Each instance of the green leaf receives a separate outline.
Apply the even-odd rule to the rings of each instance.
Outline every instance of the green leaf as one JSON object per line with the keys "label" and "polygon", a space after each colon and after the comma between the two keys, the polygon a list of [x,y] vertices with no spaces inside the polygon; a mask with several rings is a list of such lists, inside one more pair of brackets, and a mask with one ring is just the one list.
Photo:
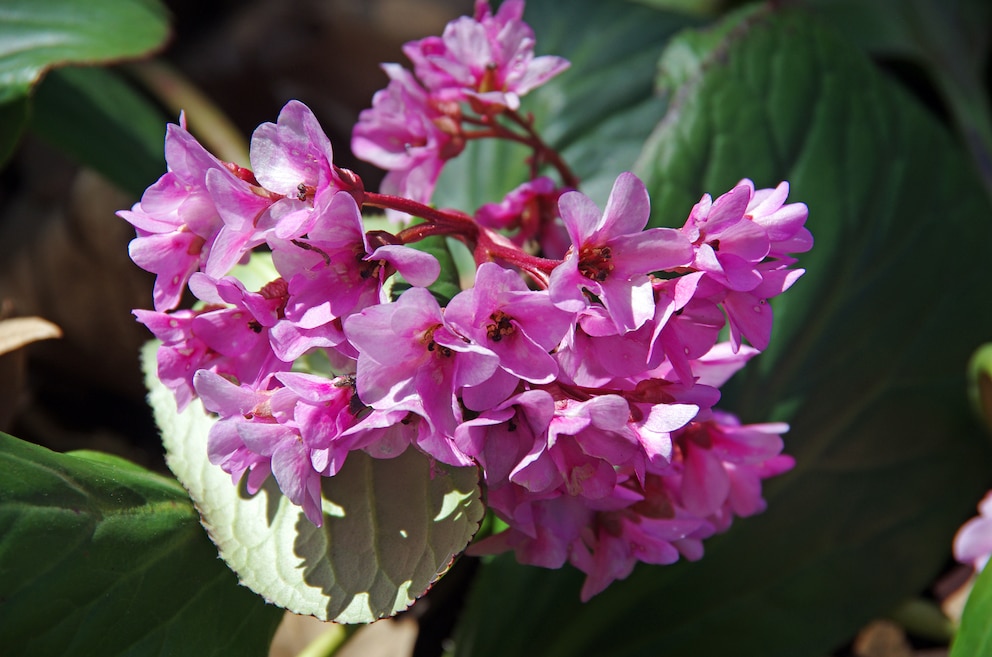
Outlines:
{"label": "green leaf", "polygon": [[[678,29],[697,22],[689,17],[670,15],[619,0],[578,0],[569,4],[569,11],[561,12],[561,5],[550,0],[532,0],[526,4],[525,20],[535,29],[537,54],[553,54],[567,58],[572,67],[523,98],[521,113],[534,113],[536,130],[548,144],[558,149],[582,181],[582,191],[603,204],[617,176],[632,166],[646,138],[665,110],[665,102],[652,91],[656,62],[666,39]],[[484,203],[500,201],[506,193],[529,178],[528,150],[517,144],[489,139],[472,141],[461,155],[445,167],[432,202],[441,207],[455,207],[471,213]]]}
{"label": "green leaf", "polygon": [[282,612],[236,584],[236,578],[218,560],[183,489],[173,480],[154,474],[122,459],[93,452],[59,454],[0,433],[0,593],[0,641],[4,654],[29,656],[98,654],[108,656],[265,654]]}
{"label": "green leaf", "polygon": [[[451,250],[453,240],[444,236],[431,236],[422,240],[408,244],[409,247],[428,253],[436,258],[441,267],[439,277],[428,288],[443,307],[446,303],[461,290],[459,271]],[[392,297],[396,298],[412,286],[399,274],[395,274],[395,280],[392,284],[390,290]]]}
{"label": "green leaf", "polygon": [[868,619],[885,613],[907,596],[923,589],[947,562],[952,536],[989,484],[992,452],[968,412],[965,371],[969,354],[992,333],[992,305],[987,303],[987,282],[992,279],[992,211],[962,151],[939,124],[896,84],[877,72],[863,55],[801,13],[749,18],[728,36],[697,76],[682,86],[646,148],[638,168],[652,195],[654,225],[680,225],[703,192],[724,193],[744,176],[765,187],[790,179],[792,200],[807,202],[816,246],[799,262],[809,273],[775,303],[777,325],[771,347],[730,383],[721,406],[738,412],[745,421],[787,420],[786,451],[797,458],[797,468],[766,485],[767,513],[738,521],[728,533],[709,540],[702,561],[663,567],[642,566],[584,606],[577,599],[582,576],[573,569],[546,571],[516,566],[508,554],[483,567],[456,637],[457,654],[479,656],[528,653],[554,657],[570,655],[818,656],[844,642]]}
{"label": "green leaf", "polygon": [[138,196],[165,171],[163,145],[167,116],[113,71],[99,68],[67,68],[54,71],[39,85],[34,98],[31,126],[34,131],[82,163],[98,171],[123,188]]}
{"label": "green leaf", "polygon": [[69,64],[102,64],[148,55],[164,43],[169,34],[168,14],[158,0],[88,0],[82,3],[75,0],[0,0],[0,125],[0,166],[8,159],[17,143],[28,118],[27,95],[48,69]]}
{"label": "green leaf", "polygon": [[679,89],[694,82],[696,78],[702,75],[713,57],[718,57],[728,39],[750,19],[761,15],[766,11],[762,5],[745,5],[732,14],[704,29],[686,29],[676,35],[666,43],[658,68],[657,85],[667,95],[676,95]]}
{"label": "green leaf", "polygon": [[992,4],[984,0],[876,0],[868,3],[855,0],[799,0],[823,20],[833,25],[855,44],[872,54],[890,60],[898,60],[918,66],[935,89],[954,120],[962,142],[971,150],[975,164],[986,185],[987,191],[992,197],[992,108],[986,71],[992,43]]}
{"label": "green leaf", "polygon": [[723,4],[725,4],[724,0],[629,0],[659,10],[702,16],[711,16],[717,13]]}
{"label": "green leaf", "polygon": [[29,104],[26,98],[16,98],[0,105],[0,165],[7,161],[14,152],[21,137],[28,118]]}
{"label": "green leaf", "polygon": [[4,0],[0,5],[0,105],[25,95],[50,67],[74,63],[97,64],[147,55],[162,45],[169,33],[167,12],[157,0],[90,0],[84,3],[73,0]]}
{"label": "green leaf", "polygon": [[[800,4],[842,33],[847,38],[870,53],[890,57],[895,56],[927,61],[947,67],[976,68],[981,66],[981,58],[990,43],[990,35],[987,28],[992,14],[992,8],[982,0],[876,0],[870,4],[856,0],[799,0]],[[968,56],[948,55],[952,49]],[[934,56],[941,50],[945,51],[944,56]]]}
{"label": "green leaf", "polygon": [[992,343],[986,343],[977,349],[970,359],[968,369],[968,393],[972,408],[976,415],[981,418],[987,428],[992,431]]}
{"label": "green leaf", "polygon": [[255,496],[248,496],[243,488],[232,484],[230,476],[207,460],[207,435],[215,420],[197,400],[178,415],[172,395],[154,376],[156,344],[151,343],[142,351],[150,401],[166,447],[169,466],[186,487],[201,513],[202,521],[223,558],[246,585],[270,601],[294,612],[346,623],[370,622],[406,609],[447,570],[478,529],[483,513],[476,468],[446,468],[411,448],[392,460],[374,459],[359,451],[351,454],[338,474],[323,481],[324,526],[318,529],[279,490],[272,477]]}
{"label": "green leaf", "polygon": [[950,657],[992,657],[992,625],[989,621],[992,616],[992,568],[985,568],[979,575],[970,593],[964,609],[959,630],[951,646]]}

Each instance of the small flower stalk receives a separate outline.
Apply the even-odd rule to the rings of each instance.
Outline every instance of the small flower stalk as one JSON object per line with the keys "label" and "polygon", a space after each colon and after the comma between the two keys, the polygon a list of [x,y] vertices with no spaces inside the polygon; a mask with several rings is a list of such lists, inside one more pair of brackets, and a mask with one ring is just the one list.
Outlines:
{"label": "small flower stalk", "polygon": [[[357,175],[336,165],[331,144],[307,106],[293,100],[251,137],[251,170],[217,160],[186,130],[183,118],[166,132],[167,171],[123,217],[138,232],[129,251],[136,264],[156,275],[152,308],[134,314],[160,341],[157,372],[183,410],[196,397],[217,416],[204,456],[254,493],[269,476],[313,524],[322,525],[320,479],[334,476],[355,449],[385,459],[415,448],[444,464],[479,468],[488,507],[509,527],[470,546],[470,554],[513,551],[520,562],[557,569],[569,562],[587,575],[580,595],[585,601],[631,573],[636,563],[662,564],[703,557],[703,540],[729,528],[734,518],[763,512],[762,481],[791,469],[793,458],[783,454],[784,423],[745,424],[717,407],[722,384],[769,344],[774,318],[769,300],[787,290],[802,274],[794,256],[812,248],[805,204],[788,202],[788,183],[762,190],[746,179],[715,199],[705,195],[678,228],[649,227],[650,201],[646,187],[632,172],[620,173],[604,208],[596,207],[560,155],[541,140],[531,119],[519,113],[523,96],[569,68],[563,58],[534,55],[534,34],[523,20],[523,0],[506,0],[496,13],[480,0],[473,15],[451,22],[442,35],[410,43],[403,48],[414,70],[387,63],[388,83],[358,120],[351,145],[356,155],[388,171],[380,192],[368,192]],[[472,139],[509,139],[529,146],[533,176],[505,198],[471,210],[438,209],[429,205],[440,172]],[[430,291],[442,267],[418,242],[438,234],[463,242],[475,258],[474,284],[446,299]],[[270,254],[277,276],[259,289],[249,288],[231,272],[258,252]],[[382,208],[397,222],[393,231],[367,229],[363,213]]]}

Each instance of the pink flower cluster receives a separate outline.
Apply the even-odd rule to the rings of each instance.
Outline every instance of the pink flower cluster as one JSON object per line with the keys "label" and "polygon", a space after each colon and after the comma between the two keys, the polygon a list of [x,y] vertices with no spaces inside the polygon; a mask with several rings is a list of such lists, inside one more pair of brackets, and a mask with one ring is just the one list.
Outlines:
{"label": "pink flower cluster", "polygon": [[[403,50],[414,66],[413,72],[396,64],[382,66],[390,80],[389,85],[374,96],[372,107],[362,112],[353,133],[352,148],[357,156],[388,171],[380,189],[383,193],[396,194],[425,203],[429,201],[444,164],[463,150],[467,139],[508,135],[495,119],[505,113],[522,122],[516,114],[521,97],[566,69],[570,64],[559,56],[534,57],[534,31],[522,20],[524,0],[505,0],[494,16],[486,0],[477,0],[474,17],[463,17],[448,24],[441,37],[432,36],[406,44]],[[466,125],[484,128],[474,134],[466,129]]]}
{"label": "pink flower cluster", "polygon": [[[274,122],[259,126],[251,141],[251,171],[216,160],[180,125],[169,126],[166,141],[167,172],[124,217],[138,229],[130,250],[135,263],[156,274],[153,309],[134,312],[159,340],[158,373],[182,409],[196,396],[219,418],[209,434],[208,457],[254,494],[269,475],[314,524],[322,524],[320,478],[334,476],[354,449],[387,459],[413,446],[441,463],[480,468],[488,504],[509,528],[472,546],[475,553],[513,549],[521,562],[555,568],[569,561],[587,574],[583,600],[629,574],[637,561],[658,564],[702,556],[702,540],[729,527],[733,518],[763,511],[761,480],[790,469],[793,459],[781,454],[784,423],[746,425],[716,408],[723,382],[768,344],[772,326],[771,298],[787,290],[801,275],[793,255],[812,248],[805,204],[787,203],[788,185],[758,190],[747,179],[715,200],[704,195],[681,228],[646,228],[651,207],[645,185],[631,173],[620,174],[603,211],[579,191],[562,191],[539,177],[471,216],[420,204],[434,181],[405,179],[411,198],[366,192],[356,175],[334,165],[330,143],[305,105],[292,100]],[[432,99],[512,109],[518,96],[564,67],[557,59],[532,58],[532,34],[520,20],[522,3],[509,0],[494,17],[481,1],[475,18],[456,21],[440,37],[407,46]],[[441,271],[436,258],[409,245],[438,233],[464,241],[476,256],[475,284],[442,301],[427,289]],[[234,266],[262,249],[269,251],[278,277],[255,291],[230,274]],[[420,215],[426,221],[394,233],[365,230],[361,212],[366,205]],[[398,93],[426,93],[399,73],[372,109],[385,121],[384,103]],[[392,117],[399,129],[421,130],[425,122],[405,114]],[[397,273],[411,286],[394,295],[390,278]],[[186,287],[198,301],[192,308],[179,308]],[[369,135],[371,120],[366,118],[355,133]]]}

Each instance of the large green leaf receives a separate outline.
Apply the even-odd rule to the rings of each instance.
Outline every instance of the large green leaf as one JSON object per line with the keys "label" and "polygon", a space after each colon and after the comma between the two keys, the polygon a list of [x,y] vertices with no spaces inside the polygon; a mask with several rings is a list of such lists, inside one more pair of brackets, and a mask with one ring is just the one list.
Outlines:
{"label": "large green leaf", "polygon": [[789,420],[786,450],[797,458],[797,468],[767,485],[768,512],[737,522],[730,532],[709,541],[702,561],[665,567],[641,567],[584,606],[577,601],[581,577],[574,570],[548,571],[518,567],[505,555],[484,566],[456,638],[458,654],[480,657],[505,654],[578,655],[709,655],[817,656],[849,638],[859,625],[927,585],[947,560],[953,534],[989,483],[992,452],[968,412],[964,369],[971,351],[992,333],[992,310],[985,287],[992,278],[992,211],[964,154],[940,125],[899,87],[877,72],[863,55],[801,13],[746,17],[715,50],[702,54],[697,76],[684,77],[638,166],[652,194],[655,224],[679,225],[704,191],[720,194],[745,176],[766,187],[786,178],[792,182],[792,199],[808,202],[816,247],[800,261],[808,275],[774,305],[778,323],[770,349],[730,383],[724,406],[740,413],[745,421]]}
{"label": "large green leaf", "polygon": [[28,95],[32,88],[50,68],[72,64],[103,64],[147,55],[163,45],[169,34],[168,14],[158,0],[88,0],[82,3],[75,0],[0,0],[0,119],[0,166],[11,156],[28,117]]}
{"label": "large green leaf", "polygon": [[[666,39],[678,29],[699,21],[631,4],[622,0],[579,0],[569,3],[567,12],[554,0],[529,0],[524,18],[535,30],[537,53],[563,56],[571,62],[571,68],[523,98],[522,113],[533,113],[537,130],[546,142],[558,149],[582,181],[582,190],[600,203],[605,202],[617,174],[632,167],[648,134],[665,110],[664,101],[652,92],[655,65]],[[528,150],[510,142],[489,139],[470,142],[467,149],[444,169],[433,202],[439,206],[454,207],[470,213],[486,202],[497,202],[509,191],[529,178]]]}
{"label": "large green leaf", "polygon": [[33,99],[31,125],[34,131],[82,163],[100,172],[124,189],[138,196],[161,175],[165,168],[163,146],[167,116],[111,69],[94,68],[67,68],[52,71],[38,87]]}
{"label": "large green leaf", "polygon": [[167,13],[158,0],[89,0],[85,3],[74,0],[1,0],[0,5],[0,105],[25,95],[50,67],[74,63],[96,64],[143,56],[161,46],[169,34]]}
{"label": "large green leaf", "polygon": [[917,65],[929,78],[928,82],[940,93],[942,102],[954,119],[962,140],[972,152],[974,160],[990,194],[992,194],[992,106],[986,71],[992,44],[992,3],[982,0],[876,0],[869,2],[854,0],[798,0],[815,11],[817,16],[837,27],[853,42],[878,57]]}
{"label": "large green leaf", "polygon": [[237,584],[236,578],[217,558],[183,489],[175,482],[115,457],[92,453],[59,454],[0,433],[0,591],[0,643],[4,656],[74,655],[137,656],[152,655],[265,655],[282,613]]}
{"label": "large green leaf", "polygon": [[27,98],[17,98],[6,103],[0,104],[0,165],[8,160],[15,150],[21,138],[27,120],[29,109],[29,104]]}
{"label": "large green leaf", "polygon": [[150,343],[143,353],[150,402],[163,435],[169,465],[191,495],[220,554],[246,585],[271,601],[294,612],[347,623],[370,622],[406,609],[446,571],[477,531],[483,515],[477,472],[475,468],[446,468],[411,448],[394,459],[374,459],[361,452],[352,453],[338,474],[323,481],[324,525],[318,529],[280,492],[272,479],[253,497],[232,484],[230,476],[207,461],[207,435],[215,419],[196,401],[178,415],[173,397],[155,376],[155,343]]}
{"label": "large green leaf", "polygon": [[992,616],[992,568],[986,568],[979,576],[969,596],[962,616],[960,629],[953,642],[950,657],[992,657],[992,625],[989,620]]}

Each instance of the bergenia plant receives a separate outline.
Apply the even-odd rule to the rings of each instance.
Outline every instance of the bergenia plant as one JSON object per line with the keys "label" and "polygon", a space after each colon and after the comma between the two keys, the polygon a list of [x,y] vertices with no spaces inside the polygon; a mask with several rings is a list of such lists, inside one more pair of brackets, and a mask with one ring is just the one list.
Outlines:
{"label": "bergenia plant", "polygon": [[[429,37],[403,47],[413,66],[384,65],[389,81],[359,118],[351,140],[355,154],[387,171],[378,193],[335,161],[333,147],[310,109],[294,99],[252,135],[249,169],[213,156],[188,132],[184,117],[166,133],[167,171],[123,217],[138,230],[129,252],[137,264],[156,275],[153,308],[134,312],[158,340],[156,377],[174,396],[176,417],[210,416],[207,443],[170,460],[202,509],[208,506],[184,467],[209,461],[244,505],[264,494],[294,517],[298,536],[322,533],[329,545],[341,539],[331,521],[341,516],[327,491],[356,458],[368,469],[405,454],[428,465],[417,472],[423,486],[468,473],[462,529],[408,594],[415,598],[445,570],[480,526],[480,498],[495,519],[467,551],[477,555],[511,551],[521,563],[557,569],[568,563],[586,574],[580,597],[586,601],[631,573],[636,563],[659,564],[704,557],[704,540],[765,509],[761,482],[794,466],[783,450],[784,423],[745,424],[719,407],[721,385],[769,344],[774,323],[770,300],[789,289],[803,273],[794,257],[812,248],[805,204],[788,201],[789,183],[763,189],[746,179],[715,197],[706,194],[668,227],[648,227],[651,199],[638,176],[619,170],[603,207],[583,192],[581,182],[559,152],[542,139],[534,118],[522,111],[521,97],[556,76],[571,74],[564,58],[534,55],[534,33],[523,20],[523,0],[506,0],[496,11],[480,0],[473,15],[452,21],[440,37]],[[531,176],[524,184],[478,208],[439,208],[430,204],[441,172],[476,140],[507,140],[527,146]],[[397,609],[371,601],[365,616],[335,602],[318,612],[296,602],[294,589],[275,593],[258,583],[260,593],[291,609],[344,620],[370,620]],[[422,245],[442,238],[467,248],[462,289],[448,294],[434,282],[457,273]],[[232,554],[253,550],[252,545],[233,546],[206,510],[204,522],[243,581],[252,586],[252,576]],[[383,565],[395,581],[412,578],[422,559],[415,551],[405,568]],[[321,569],[289,559],[284,568]],[[331,570],[343,567],[328,547]],[[324,583],[329,599],[345,594]],[[431,539],[413,551],[437,550]]]}

